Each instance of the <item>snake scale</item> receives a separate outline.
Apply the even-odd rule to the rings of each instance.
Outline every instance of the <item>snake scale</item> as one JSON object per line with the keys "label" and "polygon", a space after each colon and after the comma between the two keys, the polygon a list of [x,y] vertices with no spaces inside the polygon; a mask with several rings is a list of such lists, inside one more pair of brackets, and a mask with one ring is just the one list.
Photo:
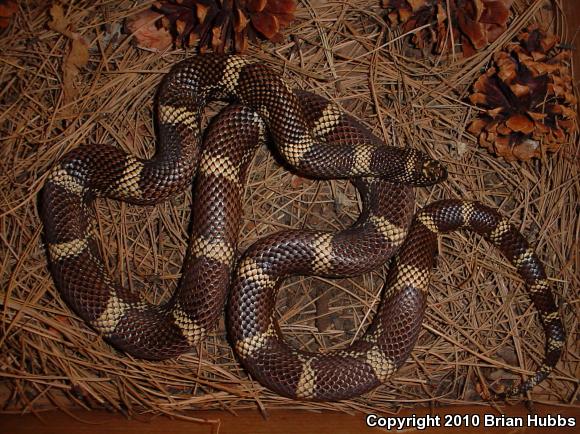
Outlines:
{"label": "snake scale", "polygon": [[[447,170],[418,150],[388,147],[335,104],[310,93],[290,90],[281,78],[267,66],[244,56],[208,55],[191,57],[175,65],[163,80],[158,90],[157,113],[159,144],[152,159],[139,159],[111,145],[81,146],[66,154],[49,174],[42,192],[40,211],[51,272],[62,295],[71,308],[115,347],[137,357],[154,360],[174,357],[194,347],[215,327],[226,305],[229,340],[245,369],[265,386],[282,395],[301,400],[334,401],[361,395],[387,380],[408,357],[416,341],[424,315],[430,273],[436,255],[438,234],[462,228],[481,234],[508,258],[523,278],[546,333],[545,360],[535,374],[507,394],[524,393],[545,378],[557,363],[566,337],[542,264],[522,236],[500,213],[479,203],[455,200],[437,201],[414,214],[413,187],[432,185],[447,178]],[[167,303],[154,306],[120,285],[107,274],[98,246],[92,201],[100,196],[143,205],[156,204],[187,188],[195,177],[193,226],[178,289]],[[360,194],[363,210],[353,226],[335,233],[309,230],[280,232],[257,241],[236,262],[237,240],[241,216],[241,195],[248,166],[256,147],[270,138],[280,159],[300,175],[320,179],[350,178]],[[378,268],[395,255],[378,310],[366,333],[346,349],[322,354],[293,349],[284,340],[274,315],[276,295],[282,281],[290,275],[352,276]],[[201,113],[208,101],[220,99],[234,102],[216,116],[202,137]]]}

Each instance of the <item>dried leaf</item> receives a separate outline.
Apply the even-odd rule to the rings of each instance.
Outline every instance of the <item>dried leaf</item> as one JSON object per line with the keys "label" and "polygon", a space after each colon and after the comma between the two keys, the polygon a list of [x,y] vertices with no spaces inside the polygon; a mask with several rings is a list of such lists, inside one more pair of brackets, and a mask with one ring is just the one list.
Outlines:
{"label": "dried leaf", "polygon": [[52,19],[48,24],[49,28],[50,28],[72,39],[72,34],[69,29],[69,21],[65,18],[64,14],[64,10],[61,4],[55,1],[51,7],[49,13]]}
{"label": "dried leaf", "polygon": [[49,27],[70,39],[70,48],[64,59],[62,67],[63,71],[63,91],[64,95],[63,99],[65,105],[71,102],[75,98],[78,93],[76,85],[76,80],[80,72],[81,68],[87,65],[89,58],[88,44],[80,34],[74,31],[71,24],[64,14],[64,9],[60,3],[56,2],[51,5],[49,13],[52,19],[48,23]]}
{"label": "dried leaf", "polygon": [[71,48],[65,59],[63,66],[63,80],[64,100],[66,104],[71,101],[76,97],[78,93],[76,86],[76,79],[80,72],[80,69],[88,63],[89,58],[88,43],[81,37],[75,37],[71,42]]}
{"label": "dried leaf", "polygon": [[162,26],[157,26],[156,23],[163,15],[148,9],[127,20],[125,24],[125,31],[133,35],[135,44],[141,48],[148,48],[163,51],[172,45],[173,39],[168,30]]}

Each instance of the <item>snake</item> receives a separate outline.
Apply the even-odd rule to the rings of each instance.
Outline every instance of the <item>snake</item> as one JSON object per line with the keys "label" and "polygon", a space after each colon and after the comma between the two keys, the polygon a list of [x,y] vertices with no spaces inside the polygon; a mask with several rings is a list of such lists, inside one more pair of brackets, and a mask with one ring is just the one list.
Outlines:
{"label": "snake", "polygon": [[[414,188],[433,185],[447,179],[445,166],[418,149],[387,146],[364,125],[332,101],[308,92],[290,89],[278,72],[256,59],[238,55],[203,54],[175,63],[158,86],[155,116],[159,140],[153,157],[141,159],[111,144],[83,144],[65,154],[49,172],[41,193],[39,213],[43,223],[49,269],[62,297],[75,313],[114,347],[139,359],[160,360],[176,357],[196,347],[226,313],[227,336],[237,358],[251,376],[267,388],[283,396],[305,401],[336,401],[357,397],[388,381],[410,355],[422,326],[431,272],[435,262],[439,234],[461,229],[480,234],[499,250],[518,271],[542,323],[546,338],[544,359],[533,375],[504,394],[508,396],[527,392],[549,375],[560,358],[565,339],[564,327],[543,264],[518,229],[496,210],[478,202],[454,199],[437,201],[415,212]],[[93,202],[100,197],[141,205],[156,205],[191,187],[193,181],[192,225],[179,284],[171,299],[162,304],[149,303],[143,296],[119,284],[109,274],[101,252]],[[250,163],[257,148],[268,143],[279,162],[301,176],[323,180],[348,179],[358,189],[362,208],[354,225],[336,232],[317,230],[286,230],[261,238],[239,256],[237,243],[242,217],[242,195]],[[367,331],[349,346],[337,351],[312,353],[295,348],[285,340],[275,314],[276,297],[283,280],[294,275],[315,275],[335,278],[359,275],[385,265],[392,261],[377,311]],[[201,117],[207,104],[217,99],[230,102],[203,130]]]}

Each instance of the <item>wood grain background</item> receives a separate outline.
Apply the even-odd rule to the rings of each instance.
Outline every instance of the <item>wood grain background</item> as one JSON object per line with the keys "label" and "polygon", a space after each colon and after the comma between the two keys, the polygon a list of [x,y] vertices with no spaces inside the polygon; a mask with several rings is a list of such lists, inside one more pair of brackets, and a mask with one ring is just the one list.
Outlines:
{"label": "wood grain background", "polygon": [[[0,415],[0,434],[61,434],[65,433],[86,434],[106,434],[110,433],[139,434],[232,434],[329,433],[335,434],[360,433],[385,433],[387,429],[366,427],[365,415],[356,413],[352,415],[328,412],[322,413],[302,411],[279,410],[270,412],[267,419],[257,411],[242,411],[234,415],[224,412],[190,412],[192,418],[205,419],[205,423],[169,419],[165,417],[149,418],[145,416],[140,419],[128,420],[117,414],[111,414],[99,411],[87,412],[75,412],[70,415],[57,412],[26,416],[12,415]],[[395,432],[451,434],[473,434],[477,433],[510,434],[577,434],[580,430],[580,409],[548,406],[537,406],[534,410],[539,414],[575,418],[576,427],[528,428],[495,428],[475,427],[439,428],[420,431],[413,428]],[[480,414],[482,422],[485,414],[498,416],[502,414],[526,418],[530,411],[522,405],[509,406],[496,409],[486,405],[478,406],[409,410],[399,413],[397,417],[423,416],[427,414],[440,415],[442,424],[444,414]],[[380,416],[388,417],[393,416],[385,414]]]}

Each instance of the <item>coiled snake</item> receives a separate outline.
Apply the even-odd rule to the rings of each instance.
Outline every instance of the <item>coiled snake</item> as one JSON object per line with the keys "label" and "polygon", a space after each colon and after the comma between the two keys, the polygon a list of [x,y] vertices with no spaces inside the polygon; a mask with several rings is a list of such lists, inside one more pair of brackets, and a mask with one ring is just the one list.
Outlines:
{"label": "coiled snake", "polygon": [[[446,178],[445,168],[419,151],[385,146],[363,126],[332,103],[308,93],[291,91],[277,74],[262,64],[241,56],[202,55],[177,63],[163,80],[158,93],[157,118],[160,141],[155,157],[144,161],[109,145],[82,146],[68,153],[49,174],[40,202],[50,268],[56,284],[72,309],[116,347],[139,358],[162,359],[176,356],[194,347],[221,318],[229,284],[228,331],[231,343],[244,367],[265,386],[285,396],[307,400],[341,400],[365,393],[388,379],[410,354],[422,323],[430,272],[436,252],[437,234],[465,227],[484,236],[512,262],[526,283],[533,305],[538,309],[547,339],[545,360],[535,375],[509,393],[525,392],[547,376],[557,362],[564,342],[564,330],[540,261],[517,230],[492,209],[475,202],[448,200],[431,204],[413,216],[412,186],[429,186]],[[194,224],[178,290],[167,304],[153,306],[113,281],[106,272],[97,245],[91,201],[101,196],[138,204],[156,204],[187,188],[197,176],[193,210]],[[266,140],[266,130],[275,144],[279,157],[301,175],[321,179],[350,178],[361,194],[363,209],[358,221],[351,227],[337,233],[317,231],[285,231],[266,237],[249,248],[237,263],[232,283],[230,277],[235,261],[243,185],[248,164],[258,144]],[[396,259],[388,278],[378,312],[364,336],[344,350],[323,354],[311,354],[286,345],[273,315],[277,290],[283,279],[291,275],[354,276],[382,265],[397,251]],[[220,113],[208,131],[202,148],[201,113],[208,100],[226,99],[238,102]]]}

